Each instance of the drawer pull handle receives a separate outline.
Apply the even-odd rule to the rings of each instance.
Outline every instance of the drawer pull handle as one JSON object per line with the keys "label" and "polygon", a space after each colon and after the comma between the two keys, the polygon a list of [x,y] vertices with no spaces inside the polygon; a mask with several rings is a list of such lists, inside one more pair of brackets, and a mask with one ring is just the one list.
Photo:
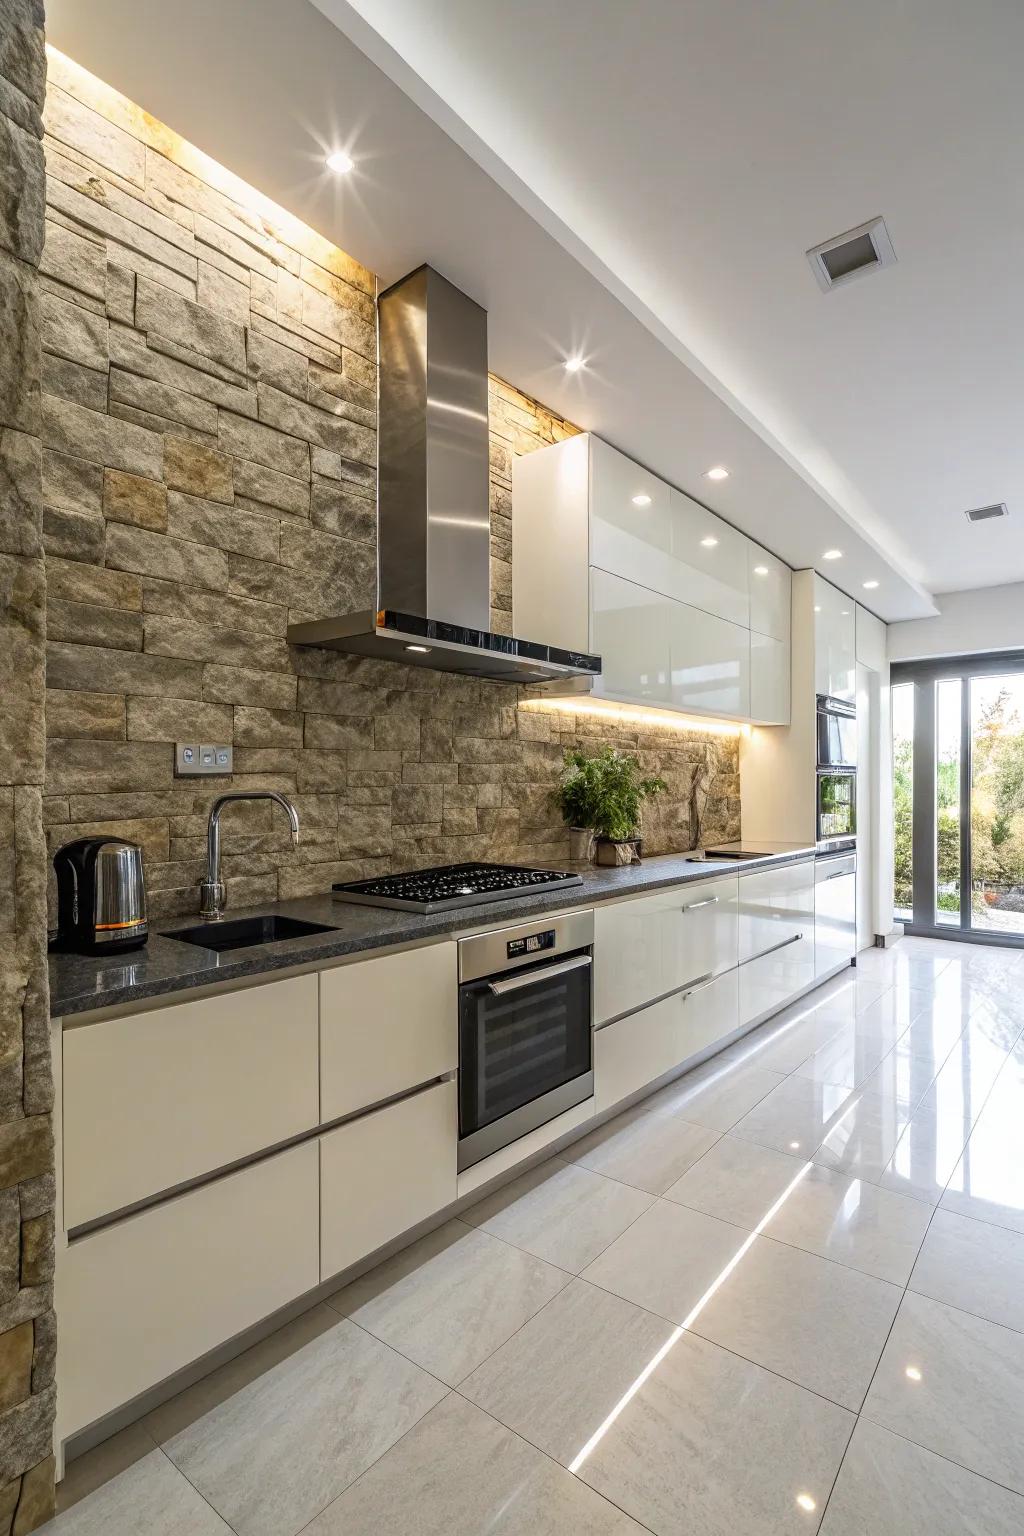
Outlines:
{"label": "drawer pull handle", "polygon": [[489,989],[493,995],[500,996],[523,989],[565,973],[591,965],[591,956],[582,955],[536,970],[532,970],[523,975],[490,982]]}
{"label": "drawer pull handle", "polygon": [[766,957],[800,940],[805,936],[801,933],[798,933],[770,947],[751,958],[751,960],[758,960]]}
{"label": "drawer pull handle", "polygon": [[818,883],[826,883],[829,881],[841,878],[846,878],[848,875],[856,873],[851,869],[849,870],[841,870],[826,876]]}
{"label": "drawer pull handle", "polygon": [[708,972],[691,981],[682,992],[682,1001],[688,999],[694,992],[713,979],[714,972]]}
{"label": "drawer pull handle", "polygon": [[683,913],[695,910],[718,903],[720,898],[717,896],[713,896],[690,904],[681,908]]}

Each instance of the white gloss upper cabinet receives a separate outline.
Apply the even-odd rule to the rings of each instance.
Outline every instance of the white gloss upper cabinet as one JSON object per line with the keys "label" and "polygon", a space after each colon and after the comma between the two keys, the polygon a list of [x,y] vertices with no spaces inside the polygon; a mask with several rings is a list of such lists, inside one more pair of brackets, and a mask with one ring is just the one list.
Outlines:
{"label": "white gloss upper cabinet", "polygon": [[883,672],[887,657],[887,642],[886,625],[873,614],[858,604],[855,611],[856,619],[856,659],[858,664],[878,673]]}
{"label": "white gloss upper cabinet", "polygon": [[787,724],[790,720],[790,642],[751,631],[749,635],[750,647],[750,693],[749,718],[757,724]]}
{"label": "white gloss upper cabinet", "polygon": [[665,705],[673,701],[670,680],[671,613],[674,607],[670,599],[637,584],[599,569],[591,570],[591,649],[602,656],[603,670],[594,692],[631,700]]}
{"label": "white gloss upper cabinet", "polygon": [[786,564],[758,545],[747,540],[747,553],[750,613],[749,622],[752,631],[775,639],[788,641],[791,633],[791,606],[792,572]]}
{"label": "white gloss upper cabinet", "polygon": [[743,535],[685,494],[673,488],[670,492],[671,523],[672,583],[670,595],[682,602],[744,627],[751,621],[747,563],[748,540]]}
{"label": "white gloss upper cabinet", "polygon": [[671,595],[672,519],[669,486],[596,437],[589,436],[589,501],[590,535],[589,563],[664,595]]}
{"label": "white gloss upper cabinet", "polygon": [[814,583],[815,679],[815,692],[852,703],[856,701],[856,637],[855,602],[816,574]]}
{"label": "white gloss upper cabinet", "polygon": [[748,717],[750,705],[750,632],[745,628],[682,603],[670,605],[671,703],[681,711],[692,711],[719,716]]}

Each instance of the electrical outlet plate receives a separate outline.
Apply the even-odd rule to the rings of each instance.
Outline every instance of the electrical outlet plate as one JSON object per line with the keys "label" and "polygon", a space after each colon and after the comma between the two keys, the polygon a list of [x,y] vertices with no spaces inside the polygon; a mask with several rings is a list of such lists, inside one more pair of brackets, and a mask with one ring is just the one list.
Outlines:
{"label": "electrical outlet plate", "polygon": [[175,776],[180,777],[230,775],[233,771],[233,747],[229,744],[217,744],[190,742],[182,742],[175,745]]}

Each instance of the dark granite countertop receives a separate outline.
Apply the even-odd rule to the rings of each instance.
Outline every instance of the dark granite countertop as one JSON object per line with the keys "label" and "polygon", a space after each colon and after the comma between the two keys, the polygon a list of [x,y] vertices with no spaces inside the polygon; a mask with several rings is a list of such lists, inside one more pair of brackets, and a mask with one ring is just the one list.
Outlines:
{"label": "dark granite countertop", "polygon": [[582,885],[429,916],[336,901],[328,894],[228,912],[229,918],[276,913],[332,926],[333,931],[220,953],[168,936],[199,921],[195,916],[157,922],[145,947],[116,956],[57,954],[50,956],[51,1016],[59,1017],[266,974],[291,967],[311,965],[383,947],[413,943],[463,931],[509,924],[544,914],[730,873],[743,874],[773,864],[814,857],[814,848],[788,845],[783,852],[740,863],[730,859],[696,861],[693,855],[662,855],[620,869],[567,864],[582,876]]}

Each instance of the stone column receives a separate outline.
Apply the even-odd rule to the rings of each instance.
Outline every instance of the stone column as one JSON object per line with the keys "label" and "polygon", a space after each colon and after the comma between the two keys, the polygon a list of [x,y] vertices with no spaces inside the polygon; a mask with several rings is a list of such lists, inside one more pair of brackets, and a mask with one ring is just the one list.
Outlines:
{"label": "stone column", "polygon": [[37,285],[45,216],[45,173],[41,137],[46,74],[43,0],[0,0],[0,1536],[23,1536],[44,1522],[53,1510],[54,1324],[52,1289],[54,1239],[54,1168],[46,952],[46,855],[41,804],[44,764],[45,573],[41,541],[40,364]]}

